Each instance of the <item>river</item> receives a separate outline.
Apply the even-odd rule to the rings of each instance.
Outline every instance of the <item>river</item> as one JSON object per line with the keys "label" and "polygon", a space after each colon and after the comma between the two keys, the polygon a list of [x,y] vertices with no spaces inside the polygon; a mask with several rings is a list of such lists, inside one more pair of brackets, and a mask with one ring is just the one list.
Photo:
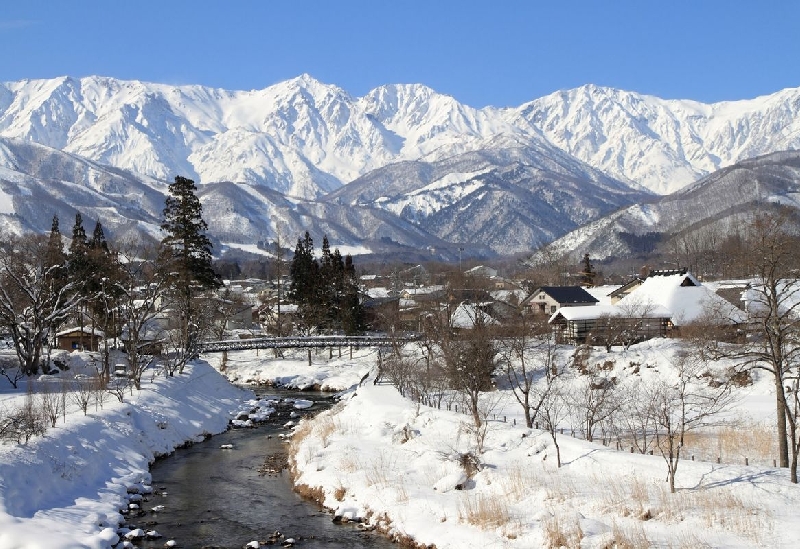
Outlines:
{"label": "river", "polygon": [[[286,445],[277,435],[288,432],[283,426],[289,419],[290,409],[279,409],[269,422],[252,429],[233,429],[187,448],[178,450],[171,456],[158,460],[151,468],[153,493],[141,507],[149,512],[143,516],[130,518],[130,526],[156,531],[165,537],[151,541],[141,541],[136,544],[144,548],[163,548],[166,540],[174,539],[179,548],[240,548],[257,539],[263,545],[272,540],[279,546],[285,538],[295,538],[295,547],[312,548],[388,548],[394,545],[378,533],[364,531],[351,524],[333,524],[331,515],[313,503],[302,499],[293,491],[288,471],[280,466],[285,461]],[[298,398],[316,401],[307,412],[312,413],[330,405],[328,394],[271,390],[260,395],[269,398]],[[152,508],[164,505],[163,511],[152,513]],[[282,534],[282,538],[270,538],[276,531]],[[221,449],[222,445],[232,445],[232,449]]]}

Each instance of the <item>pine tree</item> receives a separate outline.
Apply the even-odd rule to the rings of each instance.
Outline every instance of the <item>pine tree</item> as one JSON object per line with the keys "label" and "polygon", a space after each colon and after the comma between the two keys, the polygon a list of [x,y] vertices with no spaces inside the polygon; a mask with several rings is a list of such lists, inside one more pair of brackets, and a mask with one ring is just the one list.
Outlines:
{"label": "pine tree", "polygon": [[581,278],[581,285],[587,287],[593,287],[596,273],[590,260],[589,254],[588,253],[584,255],[582,263],[584,269],[580,272]]}
{"label": "pine tree", "polygon": [[192,302],[200,291],[221,287],[221,280],[212,267],[212,244],[206,233],[208,227],[202,216],[202,206],[196,194],[196,187],[193,180],[176,175],[174,182],[169,185],[169,195],[165,200],[164,219],[160,228],[167,234],[162,241],[163,250],[168,268],[168,278],[173,291],[178,298],[183,324],[180,343],[183,356],[177,369],[182,372],[183,366],[196,352],[195,348],[205,323]]}
{"label": "pine tree", "polygon": [[47,250],[47,264],[52,267],[61,266],[65,265],[67,258],[64,248],[63,237],[59,227],[59,219],[57,215],[54,215],[49,236]]}
{"label": "pine tree", "polygon": [[315,258],[313,240],[308,231],[306,231],[304,237],[298,239],[294,255],[290,267],[290,281],[289,298],[298,304],[298,317],[308,332],[320,326],[325,309],[320,300],[321,283],[320,267]]}
{"label": "pine tree", "polygon": [[183,286],[180,290],[185,293],[191,293],[191,286],[207,289],[219,288],[221,284],[219,277],[214,271],[212,265],[212,244],[206,233],[208,227],[202,216],[202,205],[196,195],[196,187],[192,179],[177,176],[169,188],[169,196],[165,199],[164,220],[161,226],[166,235],[161,244],[169,251],[178,275],[178,280]]}
{"label": "pine tree", "polygon": [[[60,294],[69,282],[68,262],[68,258],[64,248],[63,236],[60,231],[58,215],[54,215],[48,240],[46,250],[45,264],[46,268],[46,278],[54,295]],[[60,329],[61,320],[53,323],[51,327],[53,331],[53,343],[55,343],[55,338],[54,334]]]}
{"label": "pine tree", "polygon": [[355,334],[363,331],[365,322],[364,311],[360,301],[359,294],[358,280],[353,262],[352,256],[349,253],[345,258],[343,266],[342,281],[343,291],[341,307],[341,321],[343,330],[348,334]]}

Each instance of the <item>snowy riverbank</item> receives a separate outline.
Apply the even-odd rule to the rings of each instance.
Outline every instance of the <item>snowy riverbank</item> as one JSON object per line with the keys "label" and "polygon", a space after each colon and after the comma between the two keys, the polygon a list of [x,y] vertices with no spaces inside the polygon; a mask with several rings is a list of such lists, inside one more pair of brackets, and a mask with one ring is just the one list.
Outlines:
{"label": "snowy riverbank", "polygon": [[[745,466],[742,456],[734,463],[682,460],[677,476],[677,493],[671,494],[666,480],[666,467],[662,456],[634,454],[559,434],[562,468],[557,467],[554,445],[548,433],[512,423],[514,404],[498,406],[509,419],[491,421],[477,469],[463,457],[477,450],[469,416],[418,405],[402,397],[390,384],[373,385],[371,378],[335,408],[298,427],[292,443],[296,482],[344,519],[359,520],[387,531],[391,535],[442,549],[559,547],[603,548],[614,547],[795,547],[800,536],[795,510],[800,503],[800,488],[790,483],[788,470],[762,466]],[[635,360],[647,365],[648,377],[671,368],[679,343],[666,340],[638,345],[625,354],[613,354],[625,365]],[[739,417],[763,418],[770,388],[768,377],[744,390],[734,412]],[[737,436],[749,438],[746,430]]]}
{"label": "snowy riverbank", "polygon": [[[119,510],[127,507],[129,489],[148,484],[150,462],[159,455],[169,453],[186,442],[201,440],[206,436],[224,431],[249,393],[232,385],[206,362],[197,361],[188,366],[183,374],[171,378],[159,377],[145,382],[141,391],[126,392],[123,403],[108,394],[101,410],[95,410],[92,403],[86,416],[77,406],[68,404],[65,422],[61,419],[42,436],[35,436],[26,444],[16,445],[10,444],[0,445],[0,549],[73,548],[106,548],[117,541],[117,527],[121,519]],[[25,389],[14,391],[7,384],[0,387],[0,405],[8,407],[21,403],[25,397]]]}

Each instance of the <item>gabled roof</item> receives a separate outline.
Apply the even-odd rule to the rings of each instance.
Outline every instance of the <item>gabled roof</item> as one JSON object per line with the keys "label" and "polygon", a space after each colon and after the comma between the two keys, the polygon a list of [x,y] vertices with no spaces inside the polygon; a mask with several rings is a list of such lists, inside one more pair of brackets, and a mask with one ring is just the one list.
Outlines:
{"label": "gabled roof", "polygon": [[620,301],[617,306],[624,310],[646,309],[659,306],[671,311],[672,322],[677,326],[684,325],[701,318],[713,309],[723,314],[724,318],[731,322],[744,322],[744,315],[742,311],[701,283],[689,273],[658,276],[648,277],[641,286]]}
{"label": "gabled roof", "polygon": [[557,302],[561,304],[582,303],[593,304],[599,301],[586,291],[583,287],[577,286],[542,286],[526,298],[526,302],[530,302],[540,293],[544,292]]}
{"label": "gabled roof", "polygon": [[611,285],[604,285],[602,286],[598,286],[587,288],[586,289],[587,292],[598,300],[598,305],[611,305],[611,296],[612,292],[616,291],[617,286]]}
{"label": "gabled roof", "polygon": [[[613,317],[628,318],[627,312],[615,305],[591,305],[589,306],[565,307],[560,309],[550,317],[549,322],[551,323],[560,317],[568,321],[576,321],[597,319],[603,317]],[[664,307],[660,306],[656,306],[641,312],[641,316],[638,315],[634,318],[649,318],[668,319],[672,316],[671,312]]]}
{"label": "gabled roof", "polygon": [[104,337],[104,332],[96,328],[93,330],[91,327],[85,326],[82,328],[78,327],[74,327],[62,330],[56,333],[56,337],[61,337],[76,333],[82,332],[84,334],[89,335],[93,334],[98,337]]}

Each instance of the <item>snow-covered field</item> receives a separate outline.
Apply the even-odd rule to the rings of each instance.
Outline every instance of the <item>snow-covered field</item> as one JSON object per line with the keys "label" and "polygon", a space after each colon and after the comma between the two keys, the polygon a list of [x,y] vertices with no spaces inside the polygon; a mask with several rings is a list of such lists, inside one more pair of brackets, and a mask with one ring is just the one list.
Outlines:
{"label": "snow-covered field", "polygon": [[[86,416],[73,403],[65,420],[24,444],[0,444],[0,548],[109,547],[118,540],[119,510],[127,506],[129,488],[147,489],[149,461],[185,442],[224,430],[250,394],[229,384],[217,370],[239,384],[271,383],[291,387],[345,390],[339,406],[297,426],[292,445],[296,482],[317,495],[342,519],[362,520],[396,535],[441,548],[496,547],[796,547],[800,526],[795,517],[800,500],[800,488],[789,483],[787,470],[772,468],[774,408],[769,379],[756,377],[754,385],[737,390],[737,401],[725,416],[733,425],[727,428],[742,444],[690,442],[676,476],[677,494],[669,493],[665,461],[658,455],[645,455],[572,438],[568,427],[558,438],[563,466],[557,468],[553,443],[547,432],[523,427],[521,408],[503,387],[489,394],[495,405],[482,454],[477,452],[469,415],[422,406],[404,398],[388,383],[373,384],[376,349],[344,350],[313,352],[310,367],[305,352],[287,352],[284,358],[275,358],[271,351],[242,351],[208,355],[174,378],[147,378],[141,392],[126,393],[124,403],[108,397],[100,410],[91,405]],[[670,371],[681,344],[671,339],[641,343],[626,351],[594,349],[591,362],[615,362],[613,374],[644,382]],[[14,391],[4,379],[0,386],[0,407],[24,401],[25,389]],[[464,464],[462,455],[478,454],[478,467]]]}

